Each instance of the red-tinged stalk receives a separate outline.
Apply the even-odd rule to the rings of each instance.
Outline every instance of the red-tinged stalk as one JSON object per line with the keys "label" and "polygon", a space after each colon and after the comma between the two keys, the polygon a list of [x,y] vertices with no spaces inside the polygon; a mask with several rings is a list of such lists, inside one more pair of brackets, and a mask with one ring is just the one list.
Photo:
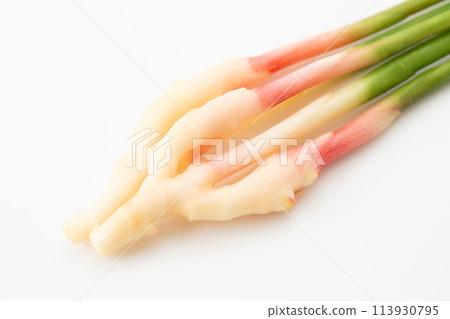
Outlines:
{"label": "red-tinged stalk", "polygon": [[[277,153],[270,156],[267,160],[267,166],[260,166],[240,181],[228,186],[209,190],[191,201],[183,215],[190,220],[226,220],[250,214],[263,214],[275,211],[283,211],[292,207],[295,203],[295,196],[315,181],[324,165],[354,149],[370,140],[389,127],[400,114],[402,110],[425,94],[450,81],[450,61],[426,71],[403,86],[386,98],[337,131],[327,133],[299,147],[293,148],[285,154],[288,159],[287,164],[283,165],[281,160],[283,153]],[[318,153],[309,154],[310,150],[314,150]],[[310,155],[310,157],[303,157],[301,153]]]}
{"label": "red-tinged stalk", "polygon": [[398,90],[345,126],[334,132],[330,132],[316,139],[315,143],[325,164],[330,162],[372,139],[386,129],[400,114],[406,107],[425,94],[434,89],[446,83],[450,80],[450,61],[433,68],[421,74]]}
{"label": "red-tinged stalk", "polygon": [[[201,108],[193,110],[176,122],[168,132],[172,140],[164,146],[170,145],[172,152],[171,162],[158,170],[157,175],[169,177],[175,175],[179,166],[180,159],[193,148],[201,144],[204,139],[217,138],[222,138],[235,129],[241,123],[250,118],[262,113],[270,108],[299,93],[320,83],[368,66],[379,62],[400,52],[437,33],[450,29],[450,7],[440,8],[428,14],[428,19],[416,18],[420,21],[411,21],[408,27],[402,26],[389,31],[390,35],[381,37],[376,41],[364,46],[358,46],[319,60],[266,85],[250,90],[243,88],[229,92],[209,102]],[[155,154],[155,163],[162,161],[163,153]]]}
{"label": "red-tinged stalk", "polygon": [[[243,188],[233,192],[229,185],[219,189],[226,197],[220,197],[223,201],[214,207],[201,204],[217,182],[243,167],[239,161],[244,160],[238,152],[237,166],[229,166],[227,160],[208,162],[199,166],[189,166],[185,172],[172,178],[148,177],[134,197],[90,233],[91,244],[100,255],[112,254],[125,244],[132,242],[150,230],[154,230],[154,224],[159,218],[177,214],[191,220],[201,219],[222,220],[248,213],[260,213],[259,207],[255,203],[266,203],[271,210],[275,210],[273,201],[260,195],[273,186],[276,200],[285,210],[294,204],[294,191],[314,182],[319,171],[305,165],[300,169],[291,166],[278,170],[269,170],[268,175],[260,174],[253,180],[247,178]],[[316,101],[265,133],[258,138],[298,137],[333,118],[350,110],[372,99],[414,75],[416,71],[450,53],[450,32],[430,40],[378,68],[334,94],[330,94]],[[231,208],[226,202],[233,200],[234,196],[242,199],[235,210],[221,210],[220,206]],[[259,150],[261,155],[269,155],[273,150],[272,145]],[[274,165],[275,160],[269,158],[267,166],[260,166],[255,172]],[[253,197],[249,191],[257,188],[261,189]],[[298,179],[290,179],[288,183],[284,180],[296,175]],[[245,198],[252,198],[252,201],[244,202]],[[194,207],[203,207],[200,212]],[[281,178],[275,183],[276,177]],[[197,202],[199,206],[192,205]],[[251,187],[253,182],[256,187]]]}
{"label": "red-tinged stalk", "polygon": [[[134,136],[147,129],[160,133],[160,137],[153,140],[154,143],[167,133],[174,123],[188,111],[202,106],[209,101],[233,90],[252,87],[269,77],[274,72],[307,58],[321,53],[325,50],[326,42],[333,40],[339,32],[344,31],[342,28],[330,33],[328,37],[318,36],[297,43],[291,46],[272,51],[257,58],[236,58],[225,61],[189,79],[176,81],[166,91],[167,93],[153,103],[145,112],[134,131]],[[101,223],[136,193],[147,175],[129,164],[124,156],[118,160],[112,177],[102,195],[82,214],[78,213],[64,224],[63,229],[70,240],[75,243],[85,240],[94,226]],[[437,0],[411,0],[357,23],[345,33],[333,47],[334,48],[362,38],[389,26],[410,15],[441,1]],[[136,161],[146,162],[145,155]]]}
{"label": "red-tinged stalk", "polygon": [[386,101],[383,105],[378,105],[362,115],[346,126],[336,131],[328,133],[314,140],[324,163],[326,164],[350,151],[371,139],[387,128],[400,114],[400,110]]}
{"label": "red-tinged stalk", "polygon": [[[249,142],[253,145],[262,140],[269,141],[274,138],[300,138],[329,121],[367,102],[401,83],[413,75],[420,69],[450,53],[450,31],[423,43],[379,67],[335,93],[331,92],[318,99],[283,121],[254,138]],[[204,164],[213,166],[218,181],[223,179],[251,163],[245,161],[249,154],[246,145],[239,145],[232,155],[226,153],[223,160],[215,160]],[[266,157],[275,151],[278,146],[265,143],[259,149],[259,154]],[[231,156],[237,158],[238,165],[231,166],[227,164]]]}
{"label": "red-tinged stalk", "polygon": [[291,97],[305,90],[323,82],[377,63],[406,49],[435,34],[446,31],[450,28],[450,11],[447,6],[444,11],[442,8],[436,9],[439,14],[433,15],[429,18],[417,23],[413,23],[407,28],[402,26],[392,34],[381,38],[374,42],[370,40],[369,44],[348,49],[336,54],[322,59],[314,63],[305,66],[277,80],[255,89],[255,91],[258,96],[263,112]]}
{"label": "red-tinged stalk", "polygon": [[330,51],[358,40],[384,29],[404,19],[410,15],[441,1],[434,0],[430,1],[426,0],[421,0],[417,1],[408,1],[370,17],[328,32],[294,42],[260,55],[249,58],[250,63],[256,70],[268,70],[275,72],[280,70],[300,61],[322,54],[326,51]]}

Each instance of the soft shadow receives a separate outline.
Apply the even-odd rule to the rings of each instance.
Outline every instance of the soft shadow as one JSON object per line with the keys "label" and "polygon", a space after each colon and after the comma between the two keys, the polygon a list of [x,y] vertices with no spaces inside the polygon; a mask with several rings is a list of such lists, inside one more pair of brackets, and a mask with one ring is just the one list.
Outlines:
{"label": "soft shadow", "polygon": [[[285,222],[285,218],[289,218],[283,213],[276,212],[263,215],[252,215],[240,217],[232,220],[223,222],[207,221],[203,221],[189,222],[178,216],[173,216],[159,221],[156,225],[159,231],[157,235],[151,236],[144,236],[131,248],[124,254],[129,257],[138,256],[142,254],[152,254],[152,247],[163,244],[168,245],[176,244],[182,241],[193,233],[208,229],[215,229],[219,232],[222,230],[236,230],[244,232],[251,227],[261,227],[264,225],[270,225],[274,227],[280,226]],[[117,258],[122,252],[115,254]]]}

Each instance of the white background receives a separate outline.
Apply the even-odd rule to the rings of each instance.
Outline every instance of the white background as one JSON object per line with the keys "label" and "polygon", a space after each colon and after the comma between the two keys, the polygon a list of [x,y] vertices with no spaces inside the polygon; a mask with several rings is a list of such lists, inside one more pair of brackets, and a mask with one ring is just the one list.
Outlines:
{"label": "white background", "polygon": [[[143,239],[121,259],[84,295],[82,299],[212,299],[369,300],[368,294],[377,300],[450,299],[450,256],[447,249],[450,241],[449,151],[450,127],[449,89],[444,87],[414,105],[383,135],[324,169],[318,181],[304,192],[291,212],[307,234],[282,213],[248,217],[225,223],[172,221],[162,221],[157,236]],[[0,144],[2,148],[0,171],[0,299],[78,299],[111,264],[117,256],[99,258],[87,244],[71,245],[61,230],[61,223],[77,210],[83,210],[94,200],[108,180],[116,158],[125,151],[125,142],[138,119],[150,102],[162,94],[160,88],[72,1],[3,1],[0,5]],[[335,28],[357,20],[373,4],[371,0],[334,1],[330,0],[300,1],[97,1],[78,0],[79,5],[164,88],[177,78],[184,78],[229,57],[254,55],[299,38]],[[365,15],[369,15],[401,2],[380,0]]]}

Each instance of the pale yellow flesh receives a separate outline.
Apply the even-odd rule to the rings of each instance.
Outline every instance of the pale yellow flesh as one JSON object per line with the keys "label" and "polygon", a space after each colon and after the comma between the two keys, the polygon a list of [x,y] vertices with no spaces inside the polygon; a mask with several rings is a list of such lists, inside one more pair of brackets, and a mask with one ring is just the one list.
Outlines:
{"label": "pale yellow flesh", "polygon": [[[171,156],[171,161],[156,172],[157,176],[172,176],[176,173],[179,162],[185,153],[202,144],[207,140],[213,138],[223,138],[228,132],[235,130],[242,121],[262,111],[258,97],[254,91],[242,88],[227,93],[217,98],[210,101],[200,108],[192,110],[177,121],[172,127],[167,134],[171,138],[169,142],[165,143],[165,147],[170,147],[172,151]],[[160,152],[155,154],[155,162],[159,162],[164,153]]]}
{"label": "pale yellow flesh", "polygon": [[[235,58],[223,62],[187,80],[179,80],[169,87],[167,94],[156,100],[146,111],[139,122],[134,132],[137,133],[144,129],[150,129],[163,135],[167,133],[174,123],[188,111],[202,106],[209,101],[230,91],[243,87],[249,87],[268,78],[271,74],[266,71],[257,71],[253,69],[246,58]],[[112,177],[103,194],[82,214],[78,213],[64,223],[63,229],[69,239],[75,243],[87,240],[89,234],[95,226],[100,224],[135,195],[147,175],[146,172],[140,172],[135,169],[126,166],[125,156],[118,160]]]}
{"label": "pale yellow flesh", "polygon": [[[160,176],[149,176],[134,197],[112,215],[90,235],[91,243],[100,255],[106,255],[112,253],[141,236],[148,228],[154,229],[153,223],[160,218],[172,215],[180,215],[190,220],[225,220],[244,215],[287,209],[294,203],[294,193],[302,187],[311,183],[317,176],[318,171],[316,165],[302,171],[295,166],[279,166],[276,158],[270,157],[278,148],[266,143],[261,151],[264,156],[269,157],[267,166],[260,166],[246,178],[230,186],[214,189],[214,184],[218,182],[217,177],[229,176],[218,170],[236,171],[236,167],[228,166],[225,157],[221,166],[215,163],[211,165],[191,166],[184,172],[174,177]],[[298,138],[358,105],[359,93],[347,94],[348,90],[335,93],[329,93],[310,104],[290,117],[261,134],[256,138]],[[248,153],[237,151],[239,164]]]}
{"label": "pale yellow flesh", "polygon": [[94,229],[90,234],[90,242],[99,255],[108,255],[129,244],[146,234],[154,234],[158,231],[154,225],[160,218],[176,215],[181,216],[191,221],[202,220],[223,221],[251,214],[263,214],[275,211],[282,211],[291,208],[295,201],[295,193],[310,184],[317,178],[318,170],[316,162],[305,162],[302,167],[296,166],[293,160],[284,166],[279,166],[279,154],[275,153],[267,159],[267,166],[260,166],[242,180],[231,185],[218,188],[214,188],[213,175],[206,166],[189,167],[184,173],[171,178],[154,181],[149,178],[143,183],[140,190],[131,200],[120,208],[102,224]]}

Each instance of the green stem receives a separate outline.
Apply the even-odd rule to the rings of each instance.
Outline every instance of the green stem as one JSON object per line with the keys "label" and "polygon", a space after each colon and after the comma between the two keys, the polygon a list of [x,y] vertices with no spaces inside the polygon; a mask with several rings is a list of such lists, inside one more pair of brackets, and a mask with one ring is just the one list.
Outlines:
{"label": "green stem", "polygon": [[349,31],[350,37],[360,38],[379,31],[400,21],[410,15],[442,1],[443,0],[409,0],[385,11],[355,23]]}
{"label": "green stem", "polygon": [[[268,109],[305,90],[320,83],[379,62],[403,51],[430,37],[448,30],[450,30],[450,8],[439,14],[375,42],[364,47],[356,48],[351,48],[326,58],[320,60],[297,70],[283,77],[259,87],[255,89],[262,107]],[[311,67],[318,71],[309,72]]]}
{"label": "green stem", "polygon": [[[396,23],[421,10],[443,1],[444,0],[410,0],[365,19],[349,25],[305,39],[300,40],[272,50],[260,55],[248,58],[250,63],[255,70],[267,70],[273,73],[293,64],[321,54],[327,51],[333,50],[363,38],[380,31]],[[426,16],[431,18],[431,15]]]}
{"label": "green stem", "polygon": [[315,139],[316,144],[323,159],[326,164],[340,157],[348,152],[372,139],[390,126],[403,109],[422,96],[450,81],[450,60],[421,74],[404,85],[387,97],[346,125],[338,130],[333,132],[329,132]]}
{"label": "green stem", "polygon": [[402,110],[415,101],[424,95],[450,81],[450,61],[449,61],[430,69],[424,72],[411,81],[406,84],[386,98],[385,100],[394,104],[398,109]]}
{"label": "green stem", "polygon": [[371,56],[377,60],[382,60],[418,43],[418,42],[431,36],[450,29],[450,10],[446,10],[446,11],[415,25],[411,26],[388,37],[382,39],[365,47]]}
{"label": "green stem", "polygon": [[414,25],[416,25],[426,20],[446,11],[450,8],[450,3],[442,6],[434,10],[425,13],[407,22],[389,30],[355,47],[356,48],[362,47],[371,44],[380,40],[387,37],[404,30]]}
{"label": "green stem", "polygon": [[354,84],[357,87],[364,83],[367,101],[385,92],[391,88],[399,84],[415,74],[415,72],[450,53],[450,31],[427,41],[406,52],[374,70],[349,86],[350,89]]}

